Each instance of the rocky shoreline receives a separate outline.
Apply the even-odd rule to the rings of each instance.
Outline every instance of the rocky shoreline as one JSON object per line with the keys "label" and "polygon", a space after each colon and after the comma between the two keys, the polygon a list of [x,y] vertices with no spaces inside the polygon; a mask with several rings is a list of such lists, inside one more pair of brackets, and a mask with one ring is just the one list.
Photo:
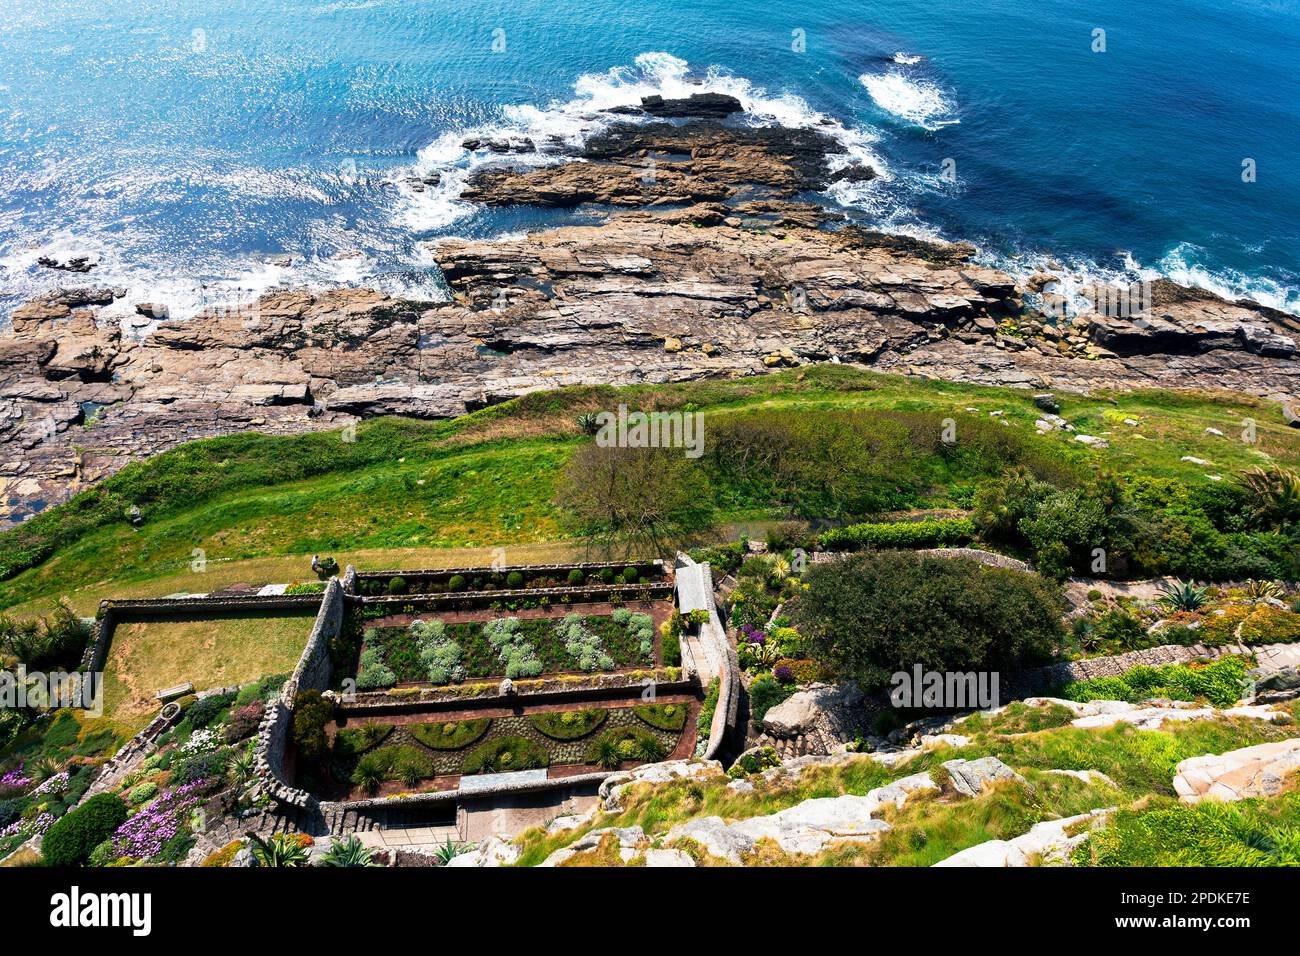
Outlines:
{"label": "rocky shoreline", "polygon": [[[4,519],[22,519],[135,461],[189,440],[253,429],[279,435],[332,427],[375,415],[452,416],[539,389],[575,384],[664,382],[743,375],[819,362],[853,363],[887,372],[1011,387],[1074,389],[1149,387],[1225,388],[1289,402],[1300,390],[1294,355],[1300,322],[1287,314],[1158,281],[1136,313],[1060,316],[1041,276],[1022,286],[1010,274],[975,263],[970,246],[927,243],[864,231],[804,197],[840,178],[870,179],[874,171],[850,164],[835,141],[817,131],[731,127],[709,120],[616,124],[589,141],[575,163],[522,169],[506,164],[475,175],[462,197],[485,204],[569,207],[591,202],[612,208],[604,222],[491,241],[442,240],[432,250],[451,291],[450,302],[407,302],[369,289],[275,291],[238,310],[213,310],[183,322],[164,321],[140,339],[98,315],[122,290],[90,287],[61,290],[20,307],[0,339],[0,474]],[[653,116],[677,116],[695,107],[687,100],[642,104]],[[733,110],[712,100],[698,109],[713,118]],[[141,303],[140,315],[165,317],[165,309]]]}

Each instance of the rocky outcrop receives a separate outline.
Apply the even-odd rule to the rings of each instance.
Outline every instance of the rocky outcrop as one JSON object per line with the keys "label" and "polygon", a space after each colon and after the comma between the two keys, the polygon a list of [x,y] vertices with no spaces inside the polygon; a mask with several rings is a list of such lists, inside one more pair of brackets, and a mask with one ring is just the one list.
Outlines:
{"label": "rocky outcrop", "polygon": [[17,309],[0,345],[0,487],[6,518],[21,519],[133,461],[189,440],[248,430],[285,434],[340,426],[363,416],[398,414],[429,418],[452,416],[527,393],[566,385],[656,383],[746,375],[822,362],[847,363],[930,378],[1035,389],[1213,386],[1286,399],[1300,391],[1289,343],[1300,329],[1293,317],[1175,287],[1152,297],[1147,316],[1080,315],[1064,326],[1026,308],[1025,292],[1009,274],[972,262],[972,247],[887,236],[833,221],[843,217],[807,197],[839,176],[866,177],[870,171],[845,166],[841,145],[818,130],[760,129],[696,121],[615,124],[587,141],[580,161],[538,168],[486,167],[463,196],[479,202],[636,207],[601,222],[491,241],[445,239],[432,248],[453,296],[446,302],[406,302],[373,290],[277,290],[242,308],[208,311],[185,321],[167,319],[165,303],[131,303],[152,331],[139,338],[136,313],[111,321],[101,310],[125,292],[103,287],[60,289]]}
{"label": "rocky outcrop", "polygon": [[938,867],[1023,867],[1035,864],[1059,864],[1068,863],[1070,853],[1087,838],[1093,829],[1103,824],[1116,808],[1106,808],[1066,818],[1041,822],[1033,826],[1027,833],[1009,840],[992,840],[963,850],[935,864]]}
{"label": "rocky outcrop", "polygon": [[956,759],[944,762],[942,766],[948,773],[951,784],[959,794],[969,797],[978,797],[987,789],[991,788],[1004,781],[1014,781],[1025,783],[1024,778],[996,757],[990,756],[974,760]]}
{"label": "rocky outcrop", "polygon": [[906,777],[861,796],[848,795],[807,800],[787,809],[768,815],[752,817],[729,823],[716,816],[693,819],[670,830],[666,842],[688,839],[695,841],[711,855],[739,865],[747,854],[752,853],[760,840],[772,840],[783,852],[794,855],[813,855],[834,842],[872,840],[889,829],[889,824],[874,817],[886,804],[900,809],[914,793],[939,790],[928,773],[923,772]]}
{"label": "rocky outcrop", "polygon": [[1235,801],[1251,797],[1270,797],[1279,794],[1300,775],[1300,738],[1261,744],[1232,751],[1219,755],[1207,755],[1183,760],[1177,766],[1172,786],[1183,802],[1196,803],[1205,800]]}

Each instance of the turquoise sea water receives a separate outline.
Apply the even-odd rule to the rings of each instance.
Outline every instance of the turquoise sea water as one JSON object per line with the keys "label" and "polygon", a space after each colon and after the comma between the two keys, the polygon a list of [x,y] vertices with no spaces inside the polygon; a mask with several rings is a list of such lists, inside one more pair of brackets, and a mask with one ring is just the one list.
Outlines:
{"label": "turquoise sea water", "polygon": [[[48,0],[40,4],[0,0],[0,315],[38,290],[70,280],[35,263],[39,255],[89,253],[100,262],[90,279],[129,287],[125,303],[166,300],[177,316],[280,283],[365,283],[418,294],[439,294],[427,243],[443,235],[488,235],[578,219],[584,212],[483,211],[457,201],[466,170],[493,157],[459,147],[470,129],[525,134],[542,148],[523,162],[560,162],[546,144],[575,143],[610,118],[597,111],[653,92],[730,91],[747,102],[753,122],[824,126],[888,174],[868,186],[840,187],[823,198],[884,229],[975,240],[988,257],[1026,272],[1046,255],[1089,272],[1144,270],[1300,312],[1300,8],[1295,0],[924,0],[813,0],[795,5],[736,0],[563,0],[466,3],[441,0],[170,0]],[[440,172],[441,185],[416,193],[407,177]],[[1241,178],[1245,160],[1254,160],[1255,182]]]}

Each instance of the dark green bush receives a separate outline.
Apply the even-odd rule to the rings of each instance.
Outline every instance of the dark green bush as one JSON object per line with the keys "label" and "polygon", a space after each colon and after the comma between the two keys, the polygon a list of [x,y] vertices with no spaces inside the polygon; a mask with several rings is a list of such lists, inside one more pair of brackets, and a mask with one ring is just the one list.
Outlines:
{"label": "dark green bush", "polygon": [[622,572],[622,576],[625,583],[630,584],[635,584],[638,579],[638,572],[636,568],[632,567],[625,567]]}
{"label": "dark green bush", "polygon": [[518,571],[510,571],[506,577],[506,584],[509,589],[518,589],[524,586],[524,577],[522,573]]}
{"label": "dark green bush", "polygon": [[128,808],[116,795],[103,793],[91,797],[56,821],[45,834],[42,843],[42,854],[47,865],[58,867],[76,866],[85,862],[97,845],[110,836],[128,818]]}
{"label": "dark green bush", "polygon": [[448,590],[455,592],[463,591],[466,586],[466,580],[464,576],[459,574],[455,574],[450,577],[448,581]]}
{"label": "dark green bush", "polygon": [[753,681],[749,689],[750,711],[750,718],[755,727],[760,727],[767,711],[789,698],[794,692],[794,687],[781,684],[771,676],[763,676]]}
{"label": "dark green bush", "polygon": [[319,764],[327,757],[328,742],[325,730],[333,715],[333,705],[316,690],[299,691],[295,697],[291,733],[299,758],[309,764]]}
{"label": "dark green bush", "polygon": [[1061,646],[1065,635],[1060,621],[1066,605],[1057,586],[1038,575],[983,566],[971,560],[927,557],[882,550],[810,568],[804,582],[809,586],[795,605],[795,618],[810,656],[840,676],[855,678],[864,689],[881,687],[897,672],[911,672],[916,665],[937,672],[1009,670],[1043,661]]}
{"label": "dark green bush", "polygon": [[186,717],[195,729],[206,727],[233,704],[237,697],[236,691],[224,694],[212,695],[201,698],[186,711]]}
{"label": "dark green bush", "polygon": [[394,576],[389,581],[387,587],[387,592],[391,595],[405,594],[407,590],[407,583],[404,577],[400,576]]}
{"label": "dark green bush", "polygon": [[568,573],[567,581],[569,586],[581,586],[585,580],[584,572],[581,569],[575,568]]}
{"label": "dark green bush", "polygon": [[667,753],[667,748],[653,735],[646,731],[635,728],[626,727],[608,730],[589,748],[586,755],[588,762],[594,763],[605,769],[617,769],[623,761],[632,761],[647,763],[662,760]]}

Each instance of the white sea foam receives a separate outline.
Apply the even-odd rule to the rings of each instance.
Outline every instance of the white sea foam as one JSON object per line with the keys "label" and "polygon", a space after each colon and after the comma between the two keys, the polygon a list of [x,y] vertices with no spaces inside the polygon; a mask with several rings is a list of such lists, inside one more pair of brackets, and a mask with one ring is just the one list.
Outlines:
{"label": "white sea foam", "polygon": [[860,75],[859,80],[879,108],[910,123],[932,131],[961,122],[955,115],[955,106],[945,92],[935,83],[917,76],[910,76],[895,68],[891,68],[882,73]]}
{"label": "white sea foam", "polygon": [[902,65],[914,65],[923,61],[924,57],[918,54],[910,54],[900,51],[894,54],[893,58],[893,62]]}
{"label": "white sea foam", "polygon": [[[813,108],[797,94],[772,93],[715,65],[695,72],[686,61],[665,52],[646,52],[636,57],[633,64],[579,76],[573,85],[574,97],[544,105],[518,104],[502,107],[500,123],[444,133],[419,152],[416,164],[394,180],[407,202],[400,214],[403,225],[418,230],[442,229],[471,214],[475,207],[459,199],[469,176],[481,165],[506,161],[526,167],[565,162],[588,138],[616,122],[645,122],[651,117],[604,112],[618,107],[639,106],[643,97],[654,95],[680,99],[702,91],[733,95],[745,110],[734,121],[752,125],[817,129],[839,141],[848,152],[830,157],[831,170],[858,163],[872,166],[887,181],[890,172],[872,147],[879,137],[875,129],[848,125]],[[467,138],[532,140],[534,150],[501,154],[485,149],[470,151],[461,145]],[[416,189],[407,179],[436,175],[441,181]]]}

